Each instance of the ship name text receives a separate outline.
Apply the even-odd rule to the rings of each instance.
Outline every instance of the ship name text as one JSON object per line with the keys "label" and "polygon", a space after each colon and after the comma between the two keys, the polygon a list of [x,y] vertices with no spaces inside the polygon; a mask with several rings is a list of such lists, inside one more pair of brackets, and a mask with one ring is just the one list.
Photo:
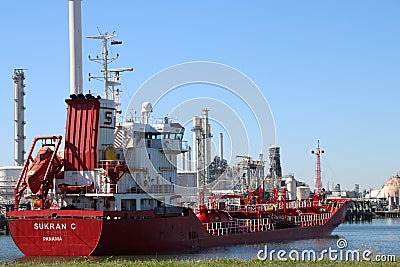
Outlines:
{"label": "ship name text", "polygon": [[[67,230],[67,223],[34,223],[33,227],[35,231],[36,230]],[[75,230],[76,229],[76,225],[75,223],[71,223],[69,226],[69,227],[71,230]]]}

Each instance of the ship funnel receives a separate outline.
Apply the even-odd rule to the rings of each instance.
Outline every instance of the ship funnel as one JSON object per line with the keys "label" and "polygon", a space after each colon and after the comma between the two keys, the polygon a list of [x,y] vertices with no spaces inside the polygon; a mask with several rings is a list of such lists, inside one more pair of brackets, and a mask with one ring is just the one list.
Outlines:
{"label": "ship funnel", "polygon": [[82,59],[82,34],[81,11],[81,0],[69,0],[69,27],[70,49],[70,95],[77,95],[82,93],[83,89]]}

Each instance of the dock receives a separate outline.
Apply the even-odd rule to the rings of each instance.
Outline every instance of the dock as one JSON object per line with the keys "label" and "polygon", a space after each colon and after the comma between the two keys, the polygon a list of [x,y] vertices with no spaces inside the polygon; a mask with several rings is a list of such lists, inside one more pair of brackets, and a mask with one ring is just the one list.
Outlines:
{"label": "dock", "polygon": [[388,218],[400,218],[400,210],[396,209],[398,210],[385,210],[375,211],[376,215]]}
{"label": "dock", "polygon": [[9,231],[7,223],[6,213],[9,209],[9,206],[11,205],[1,205],[0,203],[0,235],[5,235],[9,234]]}
{"label": "dock", "polygon": [[2,228],[0,228],[0,235],[8,235],[9,234],[9,230],[6,225]]}
{"label": "dock", "polygon": [[374,212],[373,211],[372,206],[370,201],[355,199],[353,199],[353,203],[352,204],[349,208],[346,213],[345,220],[347,222],[365,222],[372,221],[372,220],[375,216]]}

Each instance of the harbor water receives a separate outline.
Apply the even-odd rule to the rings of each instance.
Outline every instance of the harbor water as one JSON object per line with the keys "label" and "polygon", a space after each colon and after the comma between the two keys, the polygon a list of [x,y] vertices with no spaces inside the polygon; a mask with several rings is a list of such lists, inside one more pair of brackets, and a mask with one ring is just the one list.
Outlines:
{"label": "harbor water", "polygon": [[[333,232],[331,237],[326,238],[303,240],[284,242],[272,242],[267,244],[269,251],[274,250],[284,250],[287,252],[291,250],[298,250],[296,251],[308,250],[321,251],[328,248],[337,249],[337,241],[341,238],[347,242],[346,249],[353,250],[371,250],[374,254],[389,255],[395,255],[396,259],[400,258],[400,219],[396,218],[387,218],[385,219],[373,219],[372,222],[362,223],[346,223],[341,225]],[[189,260],[202,260],[226,258],[244,259],[247,260],[257,258],[258,251],[265,249],[265,244],[253,244],[251,245],[241,245],[225,247],[218,247],[205,249],[188,254],[132,256],[127,258],[134,259],[166,259]],[[0,262],[30,261],[30,257],[24,257],[15,245],[11,237],[9,236],[0,235]],[[47,258],[42,261],[50,260]],[[57,258],[58,262],[61,259]]]}

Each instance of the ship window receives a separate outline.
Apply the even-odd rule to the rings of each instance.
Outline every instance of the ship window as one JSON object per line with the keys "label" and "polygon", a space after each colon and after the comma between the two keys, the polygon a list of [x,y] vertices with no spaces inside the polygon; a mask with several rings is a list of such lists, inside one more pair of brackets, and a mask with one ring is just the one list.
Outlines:
{"label": "ship window", "polygon": [[156,137],[156,139],[161,140],[162,138],[162,134],[157,134]]}
{"label": "ship window", "polygon": [[182,140],[182,136],[184,136],[180,133],[181,134],[176,134],[176,139],[181,140]]}

